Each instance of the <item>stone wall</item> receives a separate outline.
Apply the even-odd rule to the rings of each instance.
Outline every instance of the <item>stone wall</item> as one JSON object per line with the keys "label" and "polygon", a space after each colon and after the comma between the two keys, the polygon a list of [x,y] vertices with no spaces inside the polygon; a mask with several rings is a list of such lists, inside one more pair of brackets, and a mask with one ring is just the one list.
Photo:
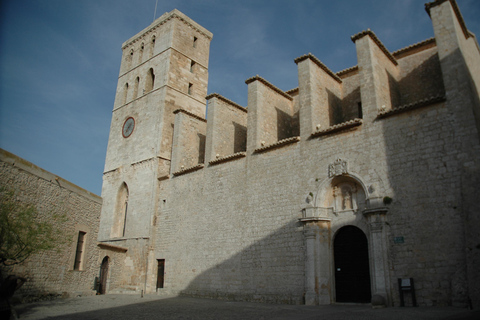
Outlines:
{"label": "stone wall", "polygon": [[[312,304],[335,302],[335,278],[333,248],[336,234],[343,226],[354,225],[368,235],[372,294],[384,295],[388,305],[399,305],[398,278],[414,278],[418,305],[465,305],[475,294],[467,283],[467,258],[465,254],[465,195],[470,193],[462,191],[466,166],[477,169],[480,152],[473,112],[475,106],[464,88],[444,86],[444,81],[452,76],[434,41],[429,40],[395,54],[389,52],[372,31],[365,31],[353,37],[358,53],[358,66],[336,75],[311,54],[295,60],[299,69],[298,103],[258,76],[246,81],[249,87],[246,158],[219,154],[223,161],[205,163],[205,168],[160,182],[161,203],[157,223],[155,246],[156,259],[166,259],[165,292],[233,299],[298,303],[311,299]],[[209,143],[233,146],[232,138],[213,138],[218,127],[215,116],[219,101],[212,99],[214,109],[207,125],[207,151]],[[301,140],[291,139],[284,143],[278,141],[292,136],[290,122],[279,121],[274,109],[279,108],[291,118],[299,107]],[[339,210],[339,188],[350,184],[356,202]],[[310,252],[305,238],[310,231],[314,241]],[[232,114],[231,120],[222,119],[226,124],[238,117]],[[363,121],[350,121],[362,115]],[[344,166],[338,174],[337,165]]]}
{"label": "stone wall", "polygon": [[[61,240],[67,240],[55,249],[39,253],[32,256],[23,263],[6,269],[4,274],[13,274],[25,276],[28,280],[19,291],[25,296],[41,296],[49,294],[74,296],[95,294],[94,287],[94,281],[99,271],[99,249],[97,245],[97,237],[101,206],[101,198],[4,150],[0,150],[0,185],[14,191],[17,199],[23,203],[34,205],[40,214],[43,221],[47,220],[61,224],[53,227],[63,230],[63,234],[58,235]],[[86,232],[82,262],[79,270],[74,270],[74,262],[79,231]],[[65,221],[52,219],[53,215],[65,216]]]}

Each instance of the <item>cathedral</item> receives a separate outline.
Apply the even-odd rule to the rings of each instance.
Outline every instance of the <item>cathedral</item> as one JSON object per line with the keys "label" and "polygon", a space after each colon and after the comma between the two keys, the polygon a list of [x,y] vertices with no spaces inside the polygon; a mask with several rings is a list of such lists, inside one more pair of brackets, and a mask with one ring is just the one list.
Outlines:
{"label": "cathedral", "polygon": [[177,10],[164,14],[145,29],[124,43],[104,171],[102,194],[103,202],[98,237],[104,271],[101,278],[105,292],[153,292],[225,299],[313,305],[340,302],[372,303],[381,307],[404,304],[425,305],[466,305],[479,298],[479,207],[477,202],[480,164],[479,128],[480,53],[475,37],[466,27],[455,1],[438,0],[425,5],[433,25],[435,37],[394,52],[389,52],[372,30],[366,30],[351,37],[357,52],[357,65],[335,73],[310,53],[294,59],[298,69],[298,87],[283,92],[267,79],[257,76],[248,79],[248,106],[242,106],[217,93],[207,95],[210,32]]}
{"label": "cathedral", "polygon": [[292,59],[298,69],[298,87],[284,91],[275,86],[275,80],[255,76],[246,80],[249,104],[244,107],[218,93],[207,94],[209,55],[212,33],[176,9],[165,14],[124,43],[104,168],[101,212],[95,241],[98,261],[93,261],[99,293],[139,293],[174,294],[232,300],[315,305],[338,303],[371,303],[376,307],[405,305],[434,306],[480,306],[480,212],[478,188],[480,181],[480,52],[476,38],[467,28],[455,0],[438,0],[424,5],[432,23],[435,37],[391,53],[373,31],[367,29],[351,37],[357,56],[357,65],[336,73],[311,53]]}

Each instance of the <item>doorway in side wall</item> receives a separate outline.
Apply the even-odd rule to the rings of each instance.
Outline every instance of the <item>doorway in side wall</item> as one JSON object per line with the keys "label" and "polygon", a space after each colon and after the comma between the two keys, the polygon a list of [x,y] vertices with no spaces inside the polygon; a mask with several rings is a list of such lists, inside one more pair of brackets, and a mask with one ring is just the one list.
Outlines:
{"label": "doorway in side wall", "polygon": [[158,291],[159,288],[164,288],[164,283],[165,265],[165,259],[157,259],[158,268],[157,275],[157,283],[156,287]]}
{"label": "doorway in side wall", "polygon": [[361,229],[354,226],[346,226],[339,229],[334,240],[335,285],[336,297],[336,302],[371,303],[371,289],[369,265],[368,244],[367,238]]}
{"label": "doorway in side wall", "polygon": [[106,292],[106,287],[108,274],[109,264],[109,257],[107,256],[106,255],[102,261],[100,271],[99,288],[98,290],[99,294],[105,294]]}

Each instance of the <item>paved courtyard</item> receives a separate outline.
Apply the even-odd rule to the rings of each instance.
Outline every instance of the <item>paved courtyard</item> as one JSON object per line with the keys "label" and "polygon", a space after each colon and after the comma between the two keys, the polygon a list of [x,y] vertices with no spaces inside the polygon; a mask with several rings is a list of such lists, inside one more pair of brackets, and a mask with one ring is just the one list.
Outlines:
{"label": "paved courtyard", "polygon": [[147,295],[143,298],[138,295],[104,295],[63,299],[18,305],[16,309],[20,319],[146,319],[247,319],[251,320],[284,319],[369,319],[387,319],[391,320],[402,319],[414,320],[419,319],[446,319],[450,320],[471,319],[480,319],[480,312],[452,307],[433,307],[373,309],[368,305],[332,305],[324,306],[282,305],[225,301],[184,297],[163,297],[155,295]]}

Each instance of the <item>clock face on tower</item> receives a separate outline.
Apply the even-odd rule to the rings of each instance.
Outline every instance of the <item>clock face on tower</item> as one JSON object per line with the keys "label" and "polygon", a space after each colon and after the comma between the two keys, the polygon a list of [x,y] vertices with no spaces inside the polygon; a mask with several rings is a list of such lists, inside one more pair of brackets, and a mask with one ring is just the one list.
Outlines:
{"label": "clock face on tower", "polygon": [[135,125],[135,121],[133,117],[128,117],[124,123],[122,130],[122,134],[124,138],[128,138],[132,133],[134,129]]}

